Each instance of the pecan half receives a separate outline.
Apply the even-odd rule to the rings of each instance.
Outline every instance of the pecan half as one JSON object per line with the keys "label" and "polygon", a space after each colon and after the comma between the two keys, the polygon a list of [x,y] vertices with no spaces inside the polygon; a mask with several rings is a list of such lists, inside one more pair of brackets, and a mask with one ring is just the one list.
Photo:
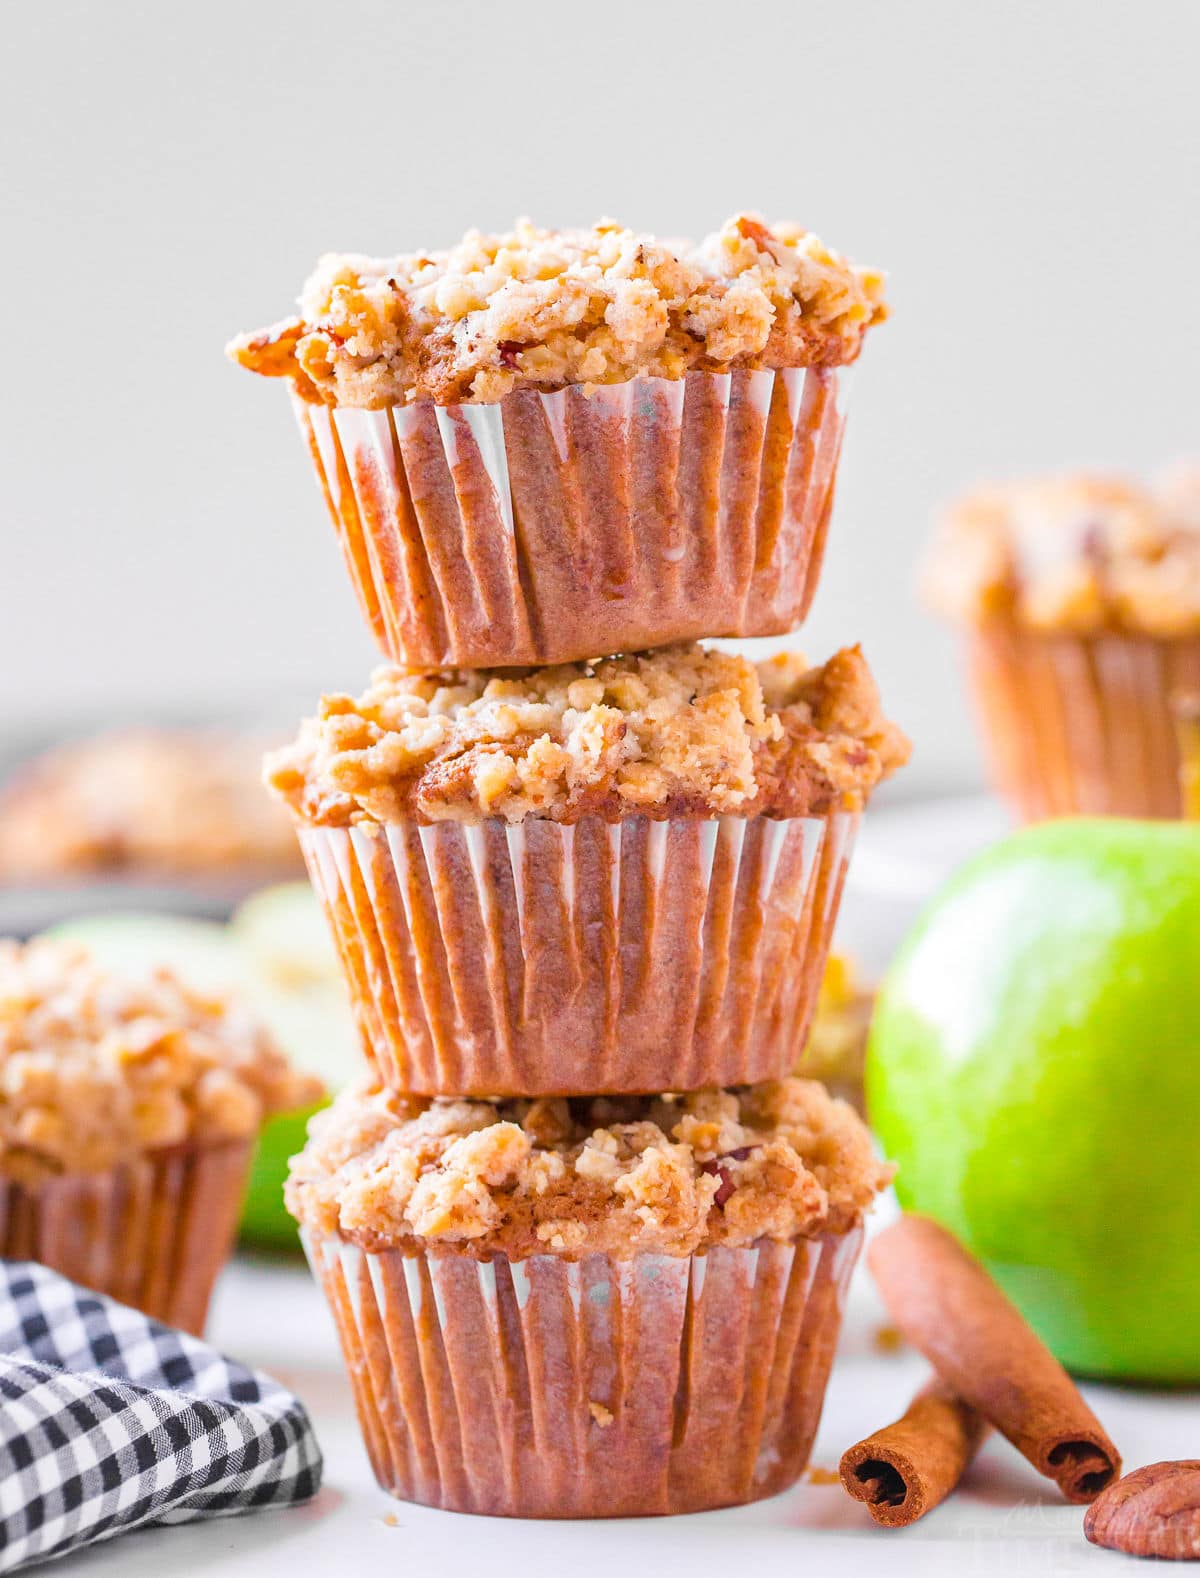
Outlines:
{"label": "pecan half", "polygon": [[718,1208],[722,1208],[735,1190],[736,1186],[730,1170],[722,1164],[729,1161],[745,1161],[756,1147],[740,1147],[703,1164],[700,1170],[707,1174],[717,1176],[720,1180],[718,1188],[713,1198],[714,1205]]}
{"label": "pecan half", "polygon": [[1092,1543],[1136,1557],[1200,1561],[1200,1460],[1162,1461],[1139,1468],[1108,1487],[1089,1507],[1084,1523],[1084,1535]]}

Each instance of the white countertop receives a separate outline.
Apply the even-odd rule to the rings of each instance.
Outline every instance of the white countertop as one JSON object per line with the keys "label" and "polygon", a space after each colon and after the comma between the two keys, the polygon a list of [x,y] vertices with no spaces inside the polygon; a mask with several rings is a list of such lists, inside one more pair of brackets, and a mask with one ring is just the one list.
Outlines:
{"label": "white countertop", "polygon": [[[1123,1560],[1087,1545],[1082,1536],[1083,1509],[1068,1505],[1004,1441],[990,1439],[958,1493],[909,1531],[881,1531],[839,1485],[803,1482],[787,1493],[750,1507],[684,1517],[589,1523],[541,1523],[463,1516],[397,1503],[375,1486],[359,1437],[329,1315],[304,1265],[239,1260],[226,1270],[218,1290],[209,1336],[222,1349],[271,1373],[301,1395],[311,1413],[325,1456],[325,1487],[309,1507],[135,1533],[56,1564],[56,1570],[91,1578],[160,1578],[164,1573],[229,1578],[275,1578],[403,1572],[447,1578],[546,1570],[564,1561],[572,1578],[597,1578],[634,1559],[636,1571],[715,1573],[749,1564],[819,1578],[932,1578],[1117,1571]],[[925,1372],[915,1354],[882,1352],[874,1338],[884,1319],[865,1276],[857,1276],[812,1461],[819,1469],[835,1469],[841,1450],[901,1412]],[[1087,1396],[1125,1454],[1127,1468],[1160,1458],[1195,1456],[1200,1445],[1200,1395],[1093,1387]]]}

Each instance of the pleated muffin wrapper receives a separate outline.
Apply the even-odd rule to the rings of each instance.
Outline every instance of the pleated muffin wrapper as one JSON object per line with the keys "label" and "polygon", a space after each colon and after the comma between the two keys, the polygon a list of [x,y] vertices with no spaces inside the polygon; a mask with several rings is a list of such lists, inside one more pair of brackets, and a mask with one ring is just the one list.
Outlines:
{"label": "pleated muffin wrapper", "polygon": [[840,1328],[846,1288],[861,1246],[861,1227],[845,1233],[735,1249],[717,1247],[688,1258],[645,1253],[624,1261],[597,1254],[572,1262],[555,1255],[477,1260],[466,1253],[367,1252],[339,1237],[302,1232],[308,1257],[333,1311],[369,1457],[379,1485],[402,1499],[455,1511],[529,1518],[580,1518],[682,1513],[745,1503],[784,1490],[808,1464]]}
{"label": "pleated muffin wrapper", "polygon": [[32,1183],[0,1178],[0,1256],[36,1260],[76,1282],[130,1305],[167,1324],[202,1335],[213,1285],[231,1250],[253,1150],[249,1141],[191,1143],[160,1149],[102,1172],[67,1174]]}
{"label": "pleated muffin wrapper", "polygon": [[1182,815],[1181,758],[1173,698],[1200,691],[1200,637],[1169,639],[1115,632],[1095,635],[1033,631],[1010,621],[995,620],[971,633],[970,660],[978,706],[996,781],[1024,821],[1071,815],[1112,815],[1172,819]]}
{"label": "pleated muffin wrapper", "polygon": [[547,820],[370,824],[350,829],[308,827],[299,834],[314,884],[330,921],[364,1047],[384,1083],[403,1092],[428,1095],[526,1096],[683,1091],[772,1080],[792,1073],[802,1049],[819,989],[858,818],[856,812],[809,818],[626,819],[611,823],[593,816],[567,826]]}
{"label": "pleated muffin wrapper", "polygon": [[815,591],[824,552],[844,420],[846,369],[799,369],[637,378],[624,384],[546,394],[521,389],[493,404],[413,405],[372,410],[294,403],[357,593],[373,634],[386,656],[412,667],[484,667],[557,663],[706,636],[763,636],[790,632],[804,619]]}

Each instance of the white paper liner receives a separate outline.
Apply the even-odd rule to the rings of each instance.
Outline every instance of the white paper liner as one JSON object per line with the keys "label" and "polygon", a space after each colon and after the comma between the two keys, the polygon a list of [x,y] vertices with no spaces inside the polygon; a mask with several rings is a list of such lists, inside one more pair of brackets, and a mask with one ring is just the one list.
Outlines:
{"label": "white paper liner", "polygon": [[247,1141],[173,1146],[99,1173],[65,1175],[30,1184],[0,1179],[0,1252],[5,1258],[34,1259],[74,1281],[111,1296],[155,1318],[200,1336],[214,1283],[231,1250],[249,1170],[252,1147]]}
{"label": "white paper liner", "polygon": [[330,920],[363,1043],[385,1083],[410,1093],[496,1096],[681,1091],[777,1079],[791,1072],[803,1047],[822,976],[859,816],[839,812],[824,818],[629,819],[611,824],[591,816],[567,827],[548,821],[371,825],[351,830],[313,827],[299,834],[313,882]]}
{"label": "white paper liner", "polygon": [[787,1488],[805,1468],[817,1428],[849,1279],[863,1239],[858,1227],[849,1233],[739,1249],[717,1248],[690,1258],[645,1254],[623,1262],[595,1254],[573,1263],[552,1255],[478,1261],[463,1253],[365,1252],[337,1237],[302,1233],[307,1255],[333,1310],[371,1464],[381,1486],[403,1499],[457,1511],[537,1518],[629,1516],[695,1511],[751,1501]]}
{"label": "white paper liner", "polygon": [[1173,819],[1182,815],[1181,760],[1172,697],[1200,689],[1200,638],[1164,639],[1138,635],[1043,633],[996,620],[971,635],[970,664],[988,752],[997,783],[1023,820],[1075,815],[1118,815]]}
{"label": "white paper liner", "polygon": [[481,667],[560,662],[707,636],[760,636],[790,632],[805,618],[820,574],[844,421],[845,369],[693,373],[680,380],[647,377],[585,393],[577,386],[551,395],[520,389],[496,404],[440,407],[426,402],[374,411],[294,402],[364,612],[380,648],[396,661],[419,667]]}

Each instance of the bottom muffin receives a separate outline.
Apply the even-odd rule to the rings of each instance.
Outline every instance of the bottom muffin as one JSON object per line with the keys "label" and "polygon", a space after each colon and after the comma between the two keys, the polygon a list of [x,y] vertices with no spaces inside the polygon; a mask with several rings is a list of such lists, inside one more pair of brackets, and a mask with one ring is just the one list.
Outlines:
{"label": "bottom muffin", "polygon": [[42,939],[26,945],[0,941],[0,1256],[33,1260],[174,1326],[201,1333],[213,1285],[233,1243],[255,1138],[264,1119],[274,1112],[311,1104],[320,1094],[319,1082],[293,1072],[266,1032],[229,1001],[191,991],[166,970],[140,981],[122,980],[97,967],[84,949]]}
{"label": "bottom muffin", "polygon": [[865,1210],[889,1177],[857,1115],[813,1081],[790,1079],[768,1085],[686,1096],[479,1101],[403,1097],[370,1084],[346,1092],[312,1122],[310,1143],[294,1163],[287,1196],[337,1324],[371,1464],[381,1485],[399,1497],[452,1510],[519,1517],[601,1517],[689,1512],[747,1502],[783,1490],[803,1472],[816,1431]]}

